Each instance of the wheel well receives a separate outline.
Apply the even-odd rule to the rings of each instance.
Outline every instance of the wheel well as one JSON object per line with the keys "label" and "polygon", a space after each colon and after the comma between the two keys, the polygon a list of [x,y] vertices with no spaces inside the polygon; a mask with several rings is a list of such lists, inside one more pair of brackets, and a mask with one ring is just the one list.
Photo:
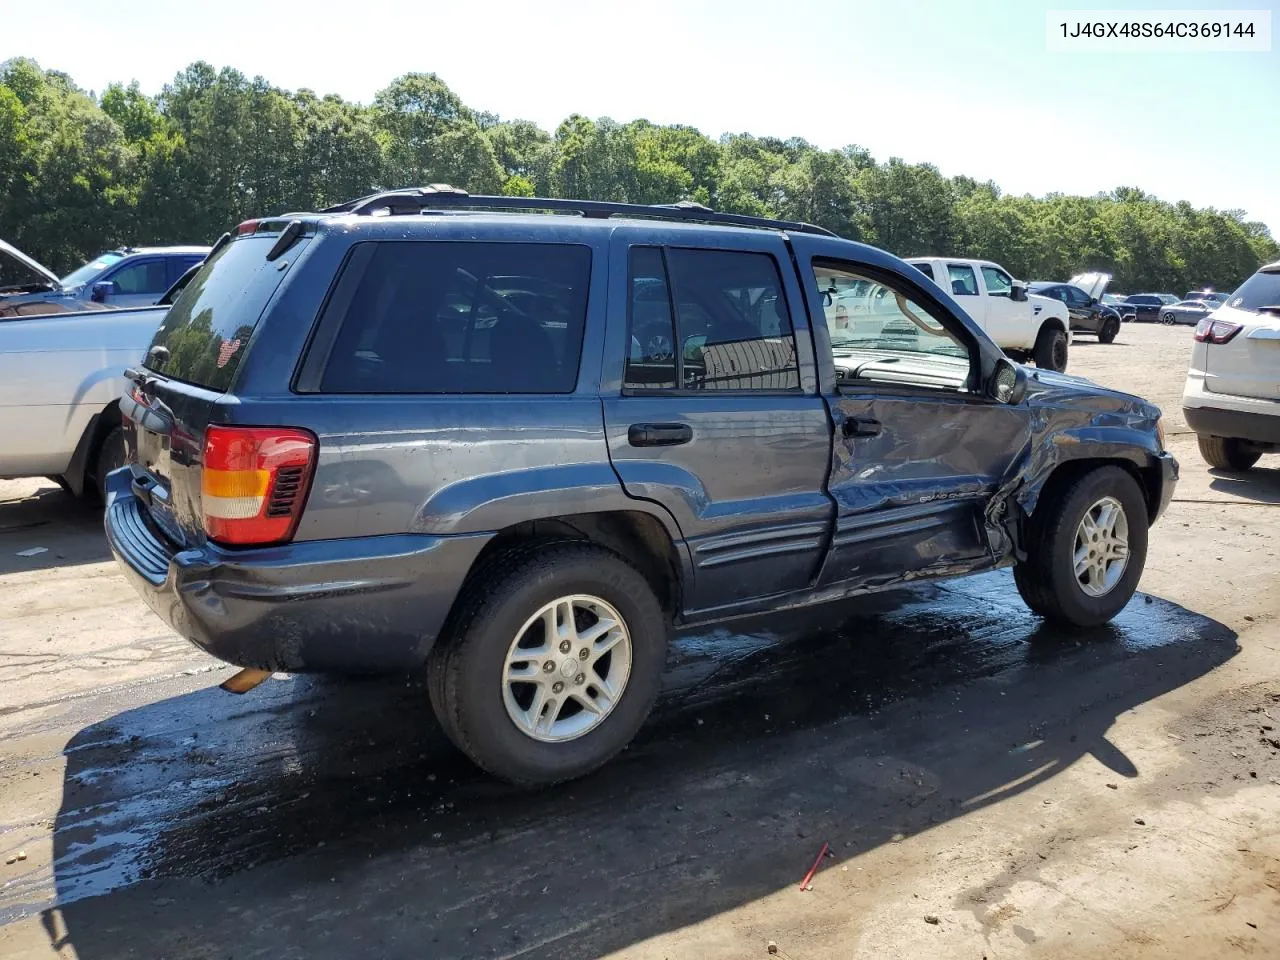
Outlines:
{"label": "wheel well", "polygon": [[118,401],[113,401],[91,420],[78,442],[67,470],[63,475],[64,479],[77,496],[83,493],[86,478],[92,475],[99,451],[110,432],[121,425],[122,419]]}
{"label": "wheel well", "polygon": [[660,604],[669,615],[674,616],[681,607],[681,568],[675,546],[661,522],[651,515],[640,511],[615,511],[617,512],[571,514],[523,522],[500,530],[473,563],[472,570],[476,570],[495,554],[517,546],[527,546],[538,541],[552,542],[568,540],[590,541],[617,553],[636,567],[651,585]]}
{"label": "wheel well", "polygon": [[1098,458],[1068,461],[1055,468],[1043,485],[1037,499],[1037,505],[1048,497],[1056,497],[1063,488],[1073,483],[1086,473],[1103,466],[1113,466],[1122,468],[1138,482],[1147,508],[1149,526],[1158,512],[1161,494],[1161,474],[1158,466],[1140,468],[1128,460]]}
{"label": "wheel well", "polygon": [[1054,328],[1065,334],[1067,333],[1067,325],[1062,322],[1058,317],[1049,317],[1044,320],[1037,334],[1037,340],[1040,333],[1049,328]]}

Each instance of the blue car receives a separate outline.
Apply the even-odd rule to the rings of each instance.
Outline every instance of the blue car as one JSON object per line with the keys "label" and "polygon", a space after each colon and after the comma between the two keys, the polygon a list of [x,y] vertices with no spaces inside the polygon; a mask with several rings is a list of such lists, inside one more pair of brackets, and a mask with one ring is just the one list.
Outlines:
{"label": "blue car", "polygon": [[117,249],[105,252],[62,278],[9,244],[0,240],[0,317],[69,312],[107,308],[128,308],[151,305],[191,267],[201,262],[211,249],[206,246],[184,246]]}

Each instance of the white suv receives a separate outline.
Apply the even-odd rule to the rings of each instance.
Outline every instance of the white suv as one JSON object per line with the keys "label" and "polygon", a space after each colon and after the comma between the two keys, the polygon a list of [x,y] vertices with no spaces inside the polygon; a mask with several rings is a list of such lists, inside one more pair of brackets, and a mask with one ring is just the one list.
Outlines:
{"label": "white suv", "polygon": [[1199,322],[1183,399],[1184,417],[1197,436],[1202,457],[1213,467],[1240,470],[1251,468],[1263,453],[1280,452],[1280,261],[1263,267],[1232,294],[1221,307]]}

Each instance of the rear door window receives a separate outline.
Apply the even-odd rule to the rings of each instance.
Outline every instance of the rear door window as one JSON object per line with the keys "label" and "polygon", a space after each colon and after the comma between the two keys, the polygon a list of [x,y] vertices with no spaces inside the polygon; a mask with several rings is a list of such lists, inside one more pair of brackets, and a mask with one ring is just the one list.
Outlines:
{"label": "rear door window", "polygon": [[631,252],[630,348],[624,386],[629,390],[677,388],[690,391],[799,391],[799,374],[794,333],[776,261],[766,253],[675,248],[634,247]]}
{"label": "rear door window", "polygon": [[[265,257],[279,237],[269,235],[241,237],[226,244],[204,264],[169,310],[143,362],[149,368],[168,377],[211,389],[228,390],[249,340],[267,304],[284,277],[279,261],[269,262]],[[291,252],[299,252],[306,239],[294,244]]]}
{"label": "rear door window", "polygon": [[932,264],[926,262],[924,263],[912,263],[911,265],[927,276],[932,280],[936,280],[933,270]]}
{"label": "rear door window", "polygon": [[948,264],[949,277],[953,295],[978,296],[978,289],[975,273],[971,266],[960,264]]}
{"label": "rear door window", "polygon": [[378,243],[367,258],[359,257],[358,275],[344,275],[342,285],[354,284],[349,297],[335,294],[335,303],[345,303],[333,347],[324,365],[319,390],[328,393],[495,393],[566,394],[576,389],[591,272],[591,248],[575,244],[396,241]]}

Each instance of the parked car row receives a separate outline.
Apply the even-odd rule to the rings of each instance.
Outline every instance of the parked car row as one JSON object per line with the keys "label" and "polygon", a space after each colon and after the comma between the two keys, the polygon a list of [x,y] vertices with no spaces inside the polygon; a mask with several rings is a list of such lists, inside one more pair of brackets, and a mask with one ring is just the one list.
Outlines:
{"label": "parked car row", "polygon": [[211,248],[204,246],[129,248],[107,251],[61,278],[44,266],[0,239],[0,318],[152,305],[191,267],[204,259]]}

